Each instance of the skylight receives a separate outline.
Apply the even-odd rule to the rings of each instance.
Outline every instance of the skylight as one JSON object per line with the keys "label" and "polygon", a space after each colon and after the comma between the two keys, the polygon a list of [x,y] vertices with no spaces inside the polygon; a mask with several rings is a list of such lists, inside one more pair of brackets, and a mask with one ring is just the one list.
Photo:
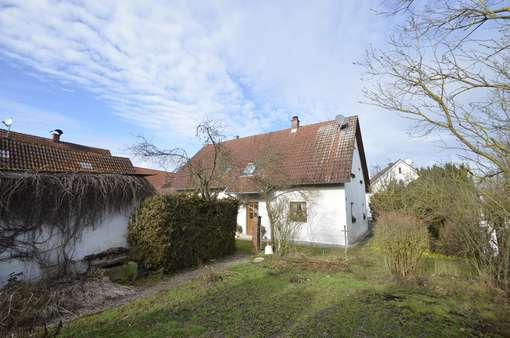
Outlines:
{"label": "skylight", "polygon": [[79,162],[80,167],[83,169],[87,169],[91,170],[92,168],[92,164],[88,162]]}
{"label": "skylight", "polygon": [[243,171],[243,175],[249,176],[253,175],[253,174],[256,169],[256,164],[249,162]]}

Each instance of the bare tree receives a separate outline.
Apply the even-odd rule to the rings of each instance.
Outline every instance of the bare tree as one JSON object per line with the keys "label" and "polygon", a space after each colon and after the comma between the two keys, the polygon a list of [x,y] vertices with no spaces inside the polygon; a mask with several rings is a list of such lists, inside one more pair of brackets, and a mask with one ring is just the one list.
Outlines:
{"label": "bare tree", "polygon": [[428,133],[435,131],[444,132],[454,138],[463,152],[462,156],[473,162],[475,171],[482,180],[478,192],[481,196],[483,221],[487,221],[484,234],[480,236],[480,220],[476,220],[465,241],[476,248],[472,254],[479,266],[486,266],[490,261],[493,277],[508,287],[510,228],[510,207],[505,197],[510,190],[510,71],[510,6],[508,2],[496,0],[490,1],[479,0],[437,1],[420,2],[409,0],[394,1],[381,14],[390,16],[401,23],[389,42],[389,50],[371,48],[367,53],[365,63],[368,77],[376,80],[375,85],[364,90],[364,94],[368,103],[391,111],[396,111],[415,122],[419,132]]}
{"label": "bare tree", "polygon": [[217,197],[219,190],[214,188],[221,187],[222,179],[227,176],[226,169],[230,160],[228,153],[222,144],[224,137],[222,132],[223,128],[221,124],[210,120],[205,120],[196,127],[196,136],[205,146],[201,151],[205,151],[207,156],[199,157],[190,157],[184,148],[161,149],[142,136],[139,136],[140,142],[134,145],[131,149],[137,156],[153,159],[159,162],[162,167],[175,166],[184,170],[188,173],[191,179],[192,186],[196,188],[203,197],[207,199],[212,199]]}
{"label": "bare tree", "polygon": [[292,198],[298,199],[301,201],[311,201],[313,198],[313,194],[307,191],[301,191],[293,189],[294,183],[285,168],[284,163],[286,152],[280,150],[278,145],[262,138],[256,146],[257,159],[256,166],[252,179],[265,202],[270,225],[271,240],[276,253],[281,256],[287,254],[291,243],[303,225],[303,222],[297,221],[291,215],[289,206]]}
{"label": "bare tree", "polygon": [[403,22],[389,41],[390,50],[370,49],[367,53],[365,65],[369,76],[377,80],[376,85],[363,91],[369,103],[393,111],[402,113],[405,117],[415,120],[423,133],[435,130],[445,131],[456,139],[467,154],[486,174],[504,173],[510,175],[509,157],[510,153],[510,77],[508,66],[510,62],[510,7],[501,1],[476,1],[472,0],[415,2],[407,0],[395,1],[383,14],[396,17]]}

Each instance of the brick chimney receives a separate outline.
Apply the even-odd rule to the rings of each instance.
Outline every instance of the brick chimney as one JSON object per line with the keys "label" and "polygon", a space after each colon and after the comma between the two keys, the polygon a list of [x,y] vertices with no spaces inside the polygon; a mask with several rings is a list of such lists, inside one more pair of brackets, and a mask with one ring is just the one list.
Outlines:
{"label": "brick chimney", "polygon": [[298,116],[293,116],[291,122],[291,132],[294,133],[299,129],[300,123]]}
{"label": "brick chimney", "polygon": [[54,129],[56,130],[51,131],[53,142],[57,143],[60,142],[60,137],[63,133],[63,131],[59,129]]}

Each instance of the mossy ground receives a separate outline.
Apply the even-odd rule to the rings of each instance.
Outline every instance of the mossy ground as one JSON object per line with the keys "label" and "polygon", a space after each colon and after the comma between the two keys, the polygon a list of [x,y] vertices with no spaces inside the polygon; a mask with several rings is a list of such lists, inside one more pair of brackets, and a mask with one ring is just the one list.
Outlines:
{"label": "mossy ground", "polygon": [[[438,337],[465,336],[510,336],[510,312],[504,296],[480,284],[463,261],[430,254],[424,258],[420,275],[413,282],[399,283],[389,278],[377,249],[370,242],[349,251],[346,257],[343,250],[306,247],[296,248],[293,256],[287,259],[267,258],[261,263],[242,263],[210,278],[199,278],[176,288],[108,310],[67,323],[61,333],[64,337],[125,337],[238,336],[262,337],[269,336],[386,336],[390,337],[403,336]],[[242,250],[249,251],[249,242],[238,242]]]}

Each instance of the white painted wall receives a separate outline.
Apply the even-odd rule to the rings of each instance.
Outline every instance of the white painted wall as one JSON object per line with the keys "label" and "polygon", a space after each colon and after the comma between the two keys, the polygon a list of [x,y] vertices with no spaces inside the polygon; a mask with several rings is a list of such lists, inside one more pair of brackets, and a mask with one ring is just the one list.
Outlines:
{"label": "white painted wall", "polygon": [[[120,213],[105,215],[101,222],[92,228],[88,228],[83,232],[80,240],[75,247],[73,259],[78,262],[88,255],[96,253],[115,247],[127,247],[127,226],[129,217],[133,209],[127,209]],[[0,287],[5,284],[11,272],[23,272],[22,278],[26,280],[33,280],[37,279],[41,276],[42,272],[40,268],[36,262],[15,260],[11,260],[6,262],[0,262]],[[44,246],[50,256],[54,252],[57,241],[53,241]],[[88,268],[83,264],[76,264],[75,266],[79,271]]]}
{"label": "white painted wall", "polygon": [[[304,201],[306,196],[307,208],[307,222],[299,225],[300,230],[295,239],[296,241],[320,244],[341,245],[345,244],[344,226],[346,222],[345,208],[344,204],[345,196],[343,185],[338,185],[334,186],[321,186],[301,188],[297,190],[287,190],[274,193],[283,196],[291,201],[299,202]],[[270,240],[270,225],[265,201],[256,196],[237,196],[241,199],[247,201],[259,202],[259,208],[258,212],[261,217],[261,223],[266,229],[266,238]],[[242,205],[239,210],[237,222],[243,227],[243,234],[247,235],[246,228],[246,208]]]}
{"label": "white painted wall", "polygon": [[[368,220],[369,216],[368,211],[368,207],[366,195],[366,184],[363,172],[361,160],[357,143],[356,141],[353,157],[351,172],[355,177],[351,177],[351,181],[345,184],[345,202],[348,230],[348,241],[349,245],[353,244],[367,233],[368,229]],[[355,222],[353,222],[353,217],[355,218]]]}

